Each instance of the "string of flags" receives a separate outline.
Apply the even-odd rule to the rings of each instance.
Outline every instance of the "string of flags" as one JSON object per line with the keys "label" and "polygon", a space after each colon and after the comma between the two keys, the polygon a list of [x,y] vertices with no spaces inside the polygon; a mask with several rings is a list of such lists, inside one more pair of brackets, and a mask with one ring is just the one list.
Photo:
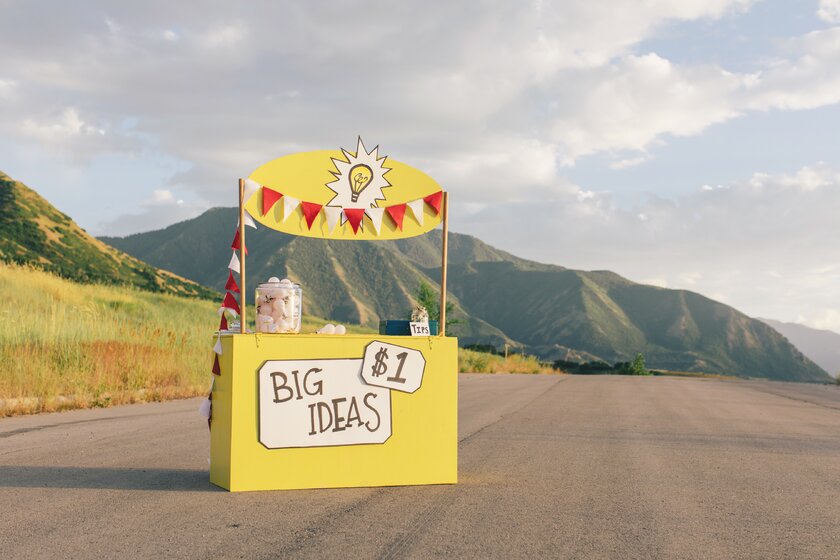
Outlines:
{"label": "string of flags", "polygon": [[[249,252],[242,242],[240,237],[239,222],[237,226],[231,245],[232,254],[228,266],[228,275],[225,285],[225,296],[219,308],[220,322],[216,341],[213,347],[213,362],[211,370],[214,376],[209,395],[201,404],[199,408],[199,414],[207,419],[209,428],[212,422],[212,392],[215,381],[215,376],[221,375],[220,357],[223,353],[221,338],[222,331],[229,331],[228,316],[237,317],[241,315],[240,303],[234,294],[241,294],[241,290],[233,273],[241,274],[241,265],[238,252],[241,248],[246,256]],[[244,225],[256,229],[256,224],[253,218],[246,210],[244,214]],[[246,183],[244,195],[246,200],[258,190],[259,186],[255,187]]]}
{"label": "string of flags", "polygon": [[261,186],[248,179],[245,184],[251,183],[257,187],[252,187],[252,194],[258,190],[262,190],[262,200],[261,211],[263,216],[269,213],[280,200],[283,204],[283,223],[300,206],[308,228],[311,230],[314,223],[320,213],[324,212],[328,230],[332,232],[342,215],[351,226],[353,233],[357,234],[363,223],[366,215],[378,236],[384,216],[388,215],[398,229],[402,232],[406,213],[409,208],[416,221],[422,226],[424,218],[424,204],[428,205],[437,216],[440,212],[442,201],[442,190],[413,201],[380,208],[349,208],[328,206],[306,201],[302,201],[265,186]]}

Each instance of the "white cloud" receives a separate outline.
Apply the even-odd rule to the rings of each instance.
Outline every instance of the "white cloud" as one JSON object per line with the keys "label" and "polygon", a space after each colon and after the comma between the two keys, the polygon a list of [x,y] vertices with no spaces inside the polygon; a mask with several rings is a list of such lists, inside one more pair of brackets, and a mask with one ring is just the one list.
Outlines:
{"label": "white cloud", "polygon": [[17,86],[17,82],[13,80],[0,79],[0,99],[9,99],[13,97]]}
{"label": "white cloud", "polygon": [[612,169],[623,169],[637,166],[651,160],[652,156],[648,154],[645,154],[640,156],[636,157],[621,159],[610,163],[609,166]]}
{"label": "white cloud", "polygon": [[[0,22],[0,49],[6,54],[0,69],[35,93],[14,112],[40,125],[44,106],[60,102],[97,109],[86,121],[115,123],[130,117],[147,146],[194,167],[189,185],[212,203],[223,203],[224,181],[282,153],[283,149],[329,148],[352,141],[358,133],[404,160],[440,172],[440,182],[464,185],[465,198],[478,202],[489,190],[501,197],[506,174],[500,162],[516,158],[524,181],[545,186],[556,178],[558,162],[572,163],[579,155],[615,150],[642,150],[664,134],[691,134],[738,113],[716,91],[740,80],[712,68],[683,69],[654,54],[635,56],[631,49],[668,22],[719,18],[749,8],[751,0],[679,0],[651,3],[622,0],[606,3],[572,0],[561,3],[499,4],[476,10],[457,4],[430,4],[416,0],[385,10],[350,10],[342,3],[292,5],[271,4],[245,9],[197,7],[191,3],[95,4],[84,8],[56,5],[54,19],[62,25],[47,25],[37,37],[23,31],[31,17],[23,7]],[[615,166],[637,165],[642,160],[631,154]],[[138,150],[137,142],[126,142],[111,149]]]}
{"label": "white cloud", "polygon": [[558,200],[494,205],[474,215],[459,215],[454,207],[455,221],[488,242],[524,257],[581,269],[611,269],[634,280],[667,287],[689,289],[736,306],[746,314],[795,321],[800,314],[807,325],[840,329],[831,311],[840,297],[840,252],[840,220],[836,219],[840,202],[840,171],[823,164],[814,164],[788,174],[755,174],[745,180],[674,199],[650,198],[630,210],[617,205],[608,193],[595,193],[582,199],[571,191]]}
{"label": "white cloud", "polygon": [[179,205],[183,205],[185,200],[176,198],[170,190],[166,189],[157,189],[153,191],[152,196],[143,201],[140,205],[147,206],[156,206]]}
{"label": "white cloud", "polygon": [[840,23],[840,0],[820,0],[817,13],[818,17],[824,21],[831,23]]}
{"label": "white cloud", "polygon": [[214,27],[200,33],[197,37],[200,44],[206,48],[215,49],[228,48],[233,47],[242,42],[248,34],[248,28],[243,22],[237,22]]}
{"label": "white cloud", "polygon": [[799,322],[813,327],[819,329],[831,330],[840,334],[840,308],[829,308],[816,313],[811,316],[801,316],[797,318]]}
{"label": "white cloud", "polygon": [[24,120],[20,129],[23,134],[34,138],[45,143],[57,141],[78,136],[105,135],[105,130],[91,125],[82,120],[77,109],[70,107],[63,111],[57,121],[50,123],[38,123],[30,119]]}

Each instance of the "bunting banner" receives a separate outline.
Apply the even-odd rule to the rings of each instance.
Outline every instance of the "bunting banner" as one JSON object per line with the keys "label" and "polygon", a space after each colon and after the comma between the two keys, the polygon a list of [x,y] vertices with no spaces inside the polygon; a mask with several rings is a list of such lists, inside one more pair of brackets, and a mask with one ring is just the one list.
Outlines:
{"label": "bunting banner", "polygon": [[300,202],[299,200],[287,195],[283,197],[284,212],[283,215],[283,221],[285,222],[288,218],[296,209]]}
{"label": "bunting banner", "polygon": [[233,272],[229,270],[229,275],[225,285],[225,290],[237,293],[241,292],[240,291],[239,287],[234,279]]}
{"label": "bunting banner", "polygon": [[233,272],[240,273],[240,262],[236,251],[234,251],[231,258],[228,268]]}
{"label": "bunting banner", "polygon": [[385,209],[386,211],[400,231],[404,230],[403,229],[403,223],[405,212],[406,212],[407,204],[400,204],[398,205],[390,206]]}
{"label": "bunting banner", "polygon": [[220,367],[219,356],[218,354],[214,354],[214,361],[212,369],[212,373],[215,375],[221,375],[221,371]]}
{"label": "bunting banner", "polygon": [[281,198],[283,195],[276,191],[266,187],[262,187],[262,215],[265,216],[271,209]]}
{"label": "bunting banner", "polygon": [[351,226],[354,234],[358,233],[365,211],[363,208],[344,208],[343,211],[344,214]]}
{"label": "bunting banner", "polygon": [[439,191],[428,196],[423,199],[428,205],[434,209],[435,215],[439,215],[441,207],[442,199],[442,192]]}
{"label": "bunting banner", "polygon": [[[299,206],[306,223],[307,230],[311,230],[322,210],[325,216],[326,233],[331,233],[339,223],[342,213],[350,225],[355,236],[361,230],[362,219],[365,214],[373,225],[374,235],[379,236],[382,230],[383,217],[385,213],[389,215],[395,227],[395,231],[403,231],[405,214],[409,208],[420,226],[424,226],[424,208],[427,204],[435,216],[439,216],[442,203],[442,190],[423,198],[407,202],[384,207],[358,208],[345,208],[333,206],[327,206],[312,202],[299,200],[293,197],[281,195],[264,187],[264,191],[272,193],[269,198],[279,197],[271,203],[274,204],[282,196],[284,208],[282,221],[285,222],[295,211]],[[237,251],[240,247],[239,232],[237,230],[231,247]],[[246,210],[246,222],[250,215]],[[246,246],[245,255],[249,254]]]}
{"label": "bunting banner", "polygon": [[[237,228],[234,238],[230,247],[234,250],[239,250],[241,247],[240,232]],[[245,255],[249,254],[246,246],[244,250]]]}
{"label": "bunting banner", "polygon": [[219,327],[219,331],[227,331],[228,329],[228,324],[227,319],[224,314],[223,312],[221,318],[221,319]]}
{"label": "bunting banner", "polygon": [[261,185],[250,179],[246,179],[244,182],[243,197],[244,197],[243,202],[247,203],[254,194],[260,190]]}
{"label": "bunting banner", "polygon": [[365,210],[365,212],[370,220],[375,230],[377,235],[379,235],[381,228],[382,223],[385,210],[384,208],[369,208]]}
{"label": "bunting banner", "polygon": [[326,217],[328,232],[332,232],[335,228],[339,221],[342,213],[342,208],[338,207],[325,206],[323,209]]}
{"label": "bunting banner", "polygon": [[408,208],[410,208],[415,218],[421,226],[423,226],[424,218],[424,200],[418,199],[407,203]]}
{"label": "bunting banner", "polygon": [[222,309],[227,309],[232,311],[236,314],[239,315],[241,311],[238,303],[235,298],[230,292],[226,292],[222,305]]}
{"label": "bunting banner", "polygon": [[[323,150],[291,154],[266,163],[250,174],[247,185],[259,184],[262,196],[253,196],[247,201],[245,209],[261,225],[293,235],[331,239],[399,239],[421,235],[436,228],[442,222],[443,190],[434,180],[421,171],[381,154],[378,146],[368,150],[360,138],[355,149]],[[406,212],[410,207],[413,218],[405,219]],[[276,205],[283,200],[282,212]],[[380,219],[387,212],[388,219]]]}
{"label": "bunting banner", "polygon": [[306,220],[307,226],[311,231],[312,225],[320,212],[322,205],[310,202],[305,202],[301,202],[302,211]]}
{"label": "bunting banner", "polygon": [[201,402],[200,406],[198,411],[201,416],[209,420],[211,415],[211,399],[208,397]]}
{"label": "bunting banner", "polygon": [[213,348],[214,352],[218,355],[222,355],[223,352],[222,347],[221,339],[221,335],[219,334],[217,338],[217,340]]}
{"label": "bunting banner", "polygon": [[[256,223],[255,222],[253,218],[247,210],[244,213],[244,221],[246,226],[252,228],[257,229]],[[238,228],[240,224],[238,219],[237,222],[237,228]]]}

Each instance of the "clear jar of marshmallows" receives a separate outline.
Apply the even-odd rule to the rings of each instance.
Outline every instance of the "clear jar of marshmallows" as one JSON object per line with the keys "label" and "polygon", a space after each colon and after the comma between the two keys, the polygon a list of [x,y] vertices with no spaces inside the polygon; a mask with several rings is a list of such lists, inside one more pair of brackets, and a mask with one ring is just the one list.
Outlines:
{"label": "clear jar of marshmallows", "polygon": [[258,285],[255,298],[257,314],[256,323],[256,333],[299,333],[301,326],[301,315],[302,293],[301,287],[287,279],[281,280],[273,276],[269,281]]}

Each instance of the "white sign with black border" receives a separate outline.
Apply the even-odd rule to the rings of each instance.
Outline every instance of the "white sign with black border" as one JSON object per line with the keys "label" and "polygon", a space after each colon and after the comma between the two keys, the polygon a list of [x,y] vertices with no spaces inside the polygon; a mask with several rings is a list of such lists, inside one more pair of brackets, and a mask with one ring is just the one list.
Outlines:
{"label": "white sign with black border", "polygon": [[390,390],[367,384],[361,375],[362,359],[315,359],[311,360],[268,360],[258,369],[259,428],[259,441],[268,449],[335,446],[384,443],[392,434]]}
{"label": "white sign with black border", "polygon": [[419,389],[422,383],[425,366],[425,359],[419,350],[404,347],[380,341],[372,341],[366,348],[361,373],[364,380],[368,385],[390,389],[407,393],[413,393]]}

